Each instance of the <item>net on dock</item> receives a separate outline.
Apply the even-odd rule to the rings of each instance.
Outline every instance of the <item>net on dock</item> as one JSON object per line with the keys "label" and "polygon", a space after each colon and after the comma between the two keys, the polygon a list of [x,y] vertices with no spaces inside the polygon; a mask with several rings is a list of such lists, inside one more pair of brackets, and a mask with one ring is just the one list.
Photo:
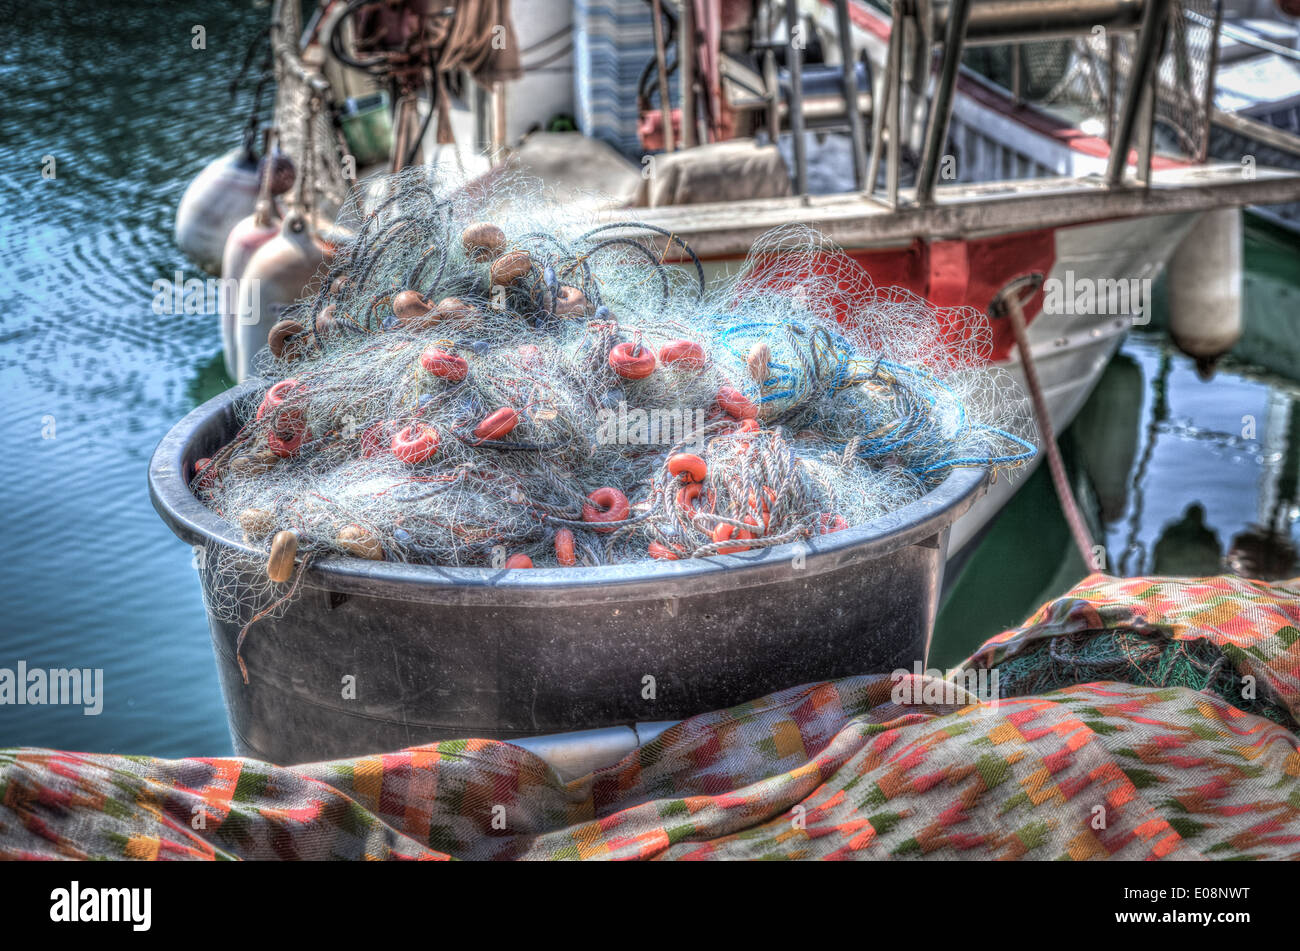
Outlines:
{"label": "net on dock", "polygon": [[[529,181],[496,179],[489,186],[448,190],[419,168],[371,184],[351,199],[360,228],[313,290],[278,326],[258,368],[267,385],[236,407],[242,429],[194,475],[194,491],[265,554],[278,531],[294,532],[300,556],[343,555],[444,566],[582,566],[751,552],[864,523],[916,500],[959,465],[1013,470],[1034,456],[1033,428],[1023,396],[1007,376],[985,366],[991,339],[985,317],[971,310],[938,310],[910,292],[875,287],[860,265],[811,229],[783,229],[759,241],[736,277],[709,285],[701,262],[680,241],[652,226],[585,222]],[[227,577],[231,610],[252,600],[266,610],[293,582],[251,584],[249,566],[227,554],[213,556],[211,568]]]}

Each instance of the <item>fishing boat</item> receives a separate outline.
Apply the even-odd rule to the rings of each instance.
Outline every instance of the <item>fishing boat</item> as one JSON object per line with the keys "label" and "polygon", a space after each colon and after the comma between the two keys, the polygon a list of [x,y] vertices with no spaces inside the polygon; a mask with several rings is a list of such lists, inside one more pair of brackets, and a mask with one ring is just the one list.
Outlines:
{"label": "fishing boat", "polygon": [[[1035,289],[1022,296],[1028,347],[1019,350],[1006,320],[994,320],[990,363],[1025,381],[1024,360],[1033,361],[1049,433],[1069,425],[1131,324],[1149,319],[1151,282],[1165,270],[1171,272],[1171,333],[1208,368],[1235,343],[1241,324],[1239,206],[1280,204],[1300,198],[1300,174],[1204,160],[1209,131],[1204,101],[1184,109],[1183,153],[1159,135],[1158,108],[1144,107],[1143,91],[1157,90],[1183,54],[1209,47],[1211,30],[1188,19],[1192,4],[1148,0],[1090,0],[1070,8],[1029,0],[1008,4],[955,0],[917,10],[844,0],[790,5],[778,15],[768,5],[613,1],[589,7],[519,2],[512,22],[523,62],[471,80],[464,55],[430,39],[459,34],[454,10],[442,26],[384,33],[358,17],[369,5],[326,3],[303,25],[292,2],[274,5],[271,36],[277,90],[274,125],[282,148],[299,166],[299,185],[283,215],[281,256],[269,294],[264,270],[259,312],[225,315],[243,345],[226,356],[233,376],[246,378],[267,331],[329,249],[311,221],[332,216],[367,167],[356,162],[369,122],[371,168],[401,168],[419,160],[456,168],[468,177],[511,163],[576,196],[599,184],[610,220],[634,216],[685,239],[715,272],[737,267],[760,232],[794,224],[814,225],[847,250],[881,286],[900,286],[944,307],[987,313],[1004,292],[1032,277]],[[1110,122],[1072,121],[1051,103],[1030,101],[1036,59],[1046,47],[1093,37],[1096,25],[1121,52],[1106,91]],[[831,68],[842,70],[840,121],[850,129],[857,191],[810,195],[807,137],[819,128],[815,98],[827,72],[810,68],[809,104],[803,99],[803,55],[819,29]],[[611,146],[627,138],[601,116],[602,77],[661,75],[666,89],[670,47],[680,103],[666,129],[642,100],[633,121],[676,148],[654,155],[652,167],[630,161]],[[644,186],[648,167],[659,184],[694,177],[741,179],[750,192],[719,201]],[[961,552],[1015,491],[1004,480],[953,526],[951,552]],[[1012,89],[1005,89],[967,64],[986,50],[1015,50]],[[594,126],[580,132],[522,135],[539,117],[567,111]],[[788,184],[774,146],[762,146],[764,118],[769,141],[782,141],[793,154]],[[1197,61],[1198,76],[1213,77],[1213,57]],[[652,42],[654,8],[662,10],[658,45]],[[455,68],[422,68],[450,54]],[[737,35],[764,38],[738,51]],[[749,176],[727,175],[737,159]],[[625,69],[628,51],[643,68]],[[265,219],[257,239],[274,230]]]}

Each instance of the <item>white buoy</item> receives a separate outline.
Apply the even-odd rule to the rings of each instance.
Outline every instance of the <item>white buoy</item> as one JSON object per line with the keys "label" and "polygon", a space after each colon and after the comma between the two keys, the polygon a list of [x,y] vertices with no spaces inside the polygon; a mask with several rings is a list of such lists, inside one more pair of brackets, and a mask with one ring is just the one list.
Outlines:
{"label": "white buoy", "polygon": [[260,189],[257,160],[243,148],[238,148],[222,156],[206,166],[187,188],[178,206],[175,225],[175,240],[180,249],[206,271],[217,274],[220,267],[227,237],[236,224],[254,211]]}
{"label": "white buoy", "polygon": [[254,357],[267,345],[268,333],[286,309],[305,294],[331,251],[316,238],[316,232],[302,213],[295,209],[287,214],[277,234],[254,251],[239,281],[239,297],[235,333],[234,376],[241,382],[253,374]]}
{"label": "white buoy", "polygon": [[1242,214],[1239,208],[1231,207],[1205,212],[1184,239],[1170,261],[1168,271],[1170,335],[1179,349],[1196,360],[1201,373],[1211,372],[1217,360],[1233,348],[1242,333]]}
{"label": "white buoy", "polygon": [[280,233],[281,222],[273,203],[268,198],[258,201],[255,212],[237,222],[227,238],[221,266],[222,275],[220,308],[223,351],[227,373],[232,377],[238,377],[237,331],[239,308],[239,282],[255,252]]}

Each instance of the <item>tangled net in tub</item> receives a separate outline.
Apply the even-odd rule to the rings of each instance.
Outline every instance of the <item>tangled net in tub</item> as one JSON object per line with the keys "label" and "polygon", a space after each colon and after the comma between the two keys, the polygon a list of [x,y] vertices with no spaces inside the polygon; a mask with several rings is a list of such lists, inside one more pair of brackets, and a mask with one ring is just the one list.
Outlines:
{"label": "tangled net in tub", "polygon": [[385,182],[354,210],[362,225],[312,294],[273,328],[259,368],[267,385],[236,408],[242,427],[228,445],[196,467],[193,490],[257,548],[266,575],[263,613],[295,582],[294,558],[339,555],[434,565],[509,568],[604,565],[653,558],[673,560],[753,551],[863,523],[917,499],[958,465],[1011,469],[1033,457],[1032,429],[1022,396],[1009,379],[983,366],[991,338],[982,314],[937,310],[911,293],[875,289],[862,267],[809,229],[784,229],[759,240],[738,277],[710,289],[698,258],[676,238],[648,225],[587,223],[520,184],[447,197],[417,168]]}

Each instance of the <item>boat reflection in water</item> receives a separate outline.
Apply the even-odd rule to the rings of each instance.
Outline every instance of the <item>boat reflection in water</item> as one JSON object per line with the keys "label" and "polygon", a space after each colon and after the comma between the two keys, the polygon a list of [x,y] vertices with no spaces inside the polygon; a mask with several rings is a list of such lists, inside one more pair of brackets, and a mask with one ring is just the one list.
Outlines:
{"label": "boat reflection in water", "polygon": [[[1286,282],[1260,283],[1260,247],[1251,225],[1246,237],[1247,315],[1244,337],[1208,382],[1199,375],[1195,361],[1177,350],[1164,331],[1167,299],[1158,293],[1153,329],[1130,334],[1060,443],[1075,489],[1097,543],[1104,545],[1102,570],[1113,575],[1202,575],[1228,572],[1265,580],[1286,579],[1300,572],[1296,524],[1300,517],[1300,385],[1244,359],[1266,349],[1294,289]],[[961,660],[985,637],[1018,623],[1042,603],[1063,593],[1089,570],[1074,549],[1045,471],[1038,471],[1022,488],[953,578],[933,637],[932,666],[945,666]],[[1249,317],[1270,314],[1268,325]]]}

